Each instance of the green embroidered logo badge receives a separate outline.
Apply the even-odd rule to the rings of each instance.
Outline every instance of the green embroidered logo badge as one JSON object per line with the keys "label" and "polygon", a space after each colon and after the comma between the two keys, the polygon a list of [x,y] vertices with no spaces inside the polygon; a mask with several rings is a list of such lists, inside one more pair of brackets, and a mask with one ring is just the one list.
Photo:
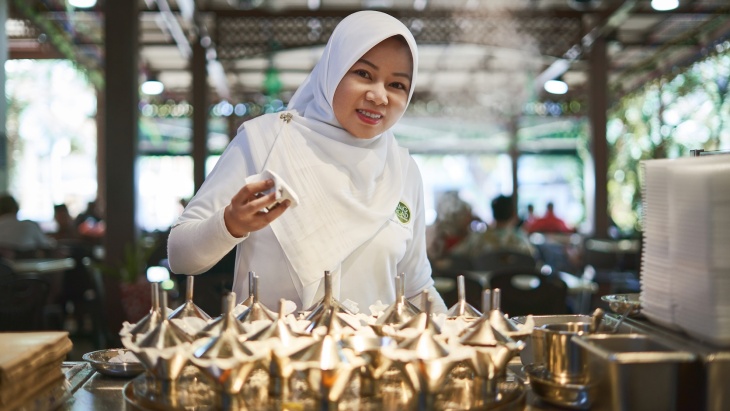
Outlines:
{"label": "green embroidered logo badge", "polygon": [[410,221],[411,216],[411,212],[407,205],[400,201],[395,211],[395,213],[401,223],[406,224]]}

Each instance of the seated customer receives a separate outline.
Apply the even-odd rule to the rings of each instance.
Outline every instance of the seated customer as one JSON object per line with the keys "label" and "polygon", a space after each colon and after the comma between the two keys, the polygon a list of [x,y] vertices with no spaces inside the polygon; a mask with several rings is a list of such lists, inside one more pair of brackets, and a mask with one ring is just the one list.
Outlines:
{"label": "seated customer", "polygon": [[39,225],[35,222],[28,220],[21,221],[17,219],[17,215],[19,207],[15,199],[9,194],[0,195],[0,247],[8,258],[13,258],[25,256],[38,256],[55,247],[55,241],[44,234]]}
{"label": "seated customer", "polygon": [[478,219],[473,213],[470,205],[459,197],[457,192],[451,191],[443,194],[439,199],[437,206],[437,217],[435,222],[426,229],[427,255],[433,267],[440,270],[459,269],[466,269],[470,267],[463,266],[463,261],[467,261],[469,239],[472,232],[471,228],[472,222]]}
{"label": "seated customer", "polygon": [[501,251],[512,251],[534,256],[536,255],[536,250],[529,241],[523,231],[516,226],[516,216],[514,212],[512,197],[500,195],[492,200],[491,205],[494,221],[484,233],[476,234],[470,248],[473,256],[477,256],[486,252]]}
{"label": "seated customer", "polygon": [[57,225],[56,231],[50,236],[58,240],[78,240],[80,236],[76,228],[74,220],[65,204],[54,205],[54,220]]}
{"label": "seated customer", "polygon": [[547,205],[547,210],[545,215],[535,220],[527,229],[529,233],[537,232],[548,233],[571,233],[575,231],[568,227],[566,223],[554,213],[554,204],[550,201]]}

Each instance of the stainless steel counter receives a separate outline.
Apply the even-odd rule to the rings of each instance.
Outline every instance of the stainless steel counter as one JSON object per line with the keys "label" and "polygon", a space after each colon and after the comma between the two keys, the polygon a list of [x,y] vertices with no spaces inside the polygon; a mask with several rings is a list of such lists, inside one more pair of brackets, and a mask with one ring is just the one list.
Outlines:
{"label": "stainless steel counter", "polygon": [[[94,371],[89,364],[82,362],[67,362],[62,365],[67,377],[71,397],[58,409],[65,411],[112,410],[116,411],[121,410],[137,411],[136,407],[126,403],[123,393],[124,386],[131,380],[127,378],[118,378],[105,376]],[[557,411],[561,409],[540,402],[528,389],[526,406],[522,407],[524,411]],[[510,365],[509,373],[518,373],[521,366],[518,359]]]}
{"label": "stainless steel counter", "polygon": [[125,378],[116,378],[105,376],[96,372],[88,363],[82,362],[65,362],[62,367],[67,379],[71,396],[59,409],[64,410],[84,411],[95,410],[123,410],[127,409],[123,395],[123,391],[124,385],[130,380]]}

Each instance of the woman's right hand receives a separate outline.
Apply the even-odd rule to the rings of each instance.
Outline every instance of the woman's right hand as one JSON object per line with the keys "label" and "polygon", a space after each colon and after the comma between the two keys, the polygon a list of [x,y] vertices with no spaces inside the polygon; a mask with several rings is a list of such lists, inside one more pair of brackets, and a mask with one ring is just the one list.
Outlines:
{"label": "woman's right hand", "polygon": [[231,235],[238,238],[246,236],[250,232],[257,231],[267,226],[274,220],[280,216],[290,206],[290,201],[286,200],[268,209],[265,208],[270,204],[275,201],[275,191],[265,195],[262,193],[274,187],[274,181],[268,178],[267,180],[251,183],[243,186],[239,192],[234,195],[230,204],[224,209],[224,220],[226,227]]}

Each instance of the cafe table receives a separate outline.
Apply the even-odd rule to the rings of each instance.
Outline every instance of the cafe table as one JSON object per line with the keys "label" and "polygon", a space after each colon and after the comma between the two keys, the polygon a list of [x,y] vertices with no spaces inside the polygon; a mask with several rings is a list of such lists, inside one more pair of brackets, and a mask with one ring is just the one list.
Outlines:
{"label": "cafe table", "polygon": [[15,273],[22,276],[25,275],[44,274],[60,272],[74,268],[76,264],[74,258],[64,257],[62,258],[41,258],[23,259],[9,260],[8,263]]}
{"label": "cafe table", "polygon": [[[576,300],[576,309],[577,313],[587,314],[590,309],[591,296],[597,292],[599,287],[596,282],[567,272],[558,271],[556,275],[566,284],[568,295],[574,296]],[[466,271],[465,274],[475,279],[488,287],[490,283],[491,271]],[[530,288],[530,277],[528,274],[525,278],[524,288]]]}

